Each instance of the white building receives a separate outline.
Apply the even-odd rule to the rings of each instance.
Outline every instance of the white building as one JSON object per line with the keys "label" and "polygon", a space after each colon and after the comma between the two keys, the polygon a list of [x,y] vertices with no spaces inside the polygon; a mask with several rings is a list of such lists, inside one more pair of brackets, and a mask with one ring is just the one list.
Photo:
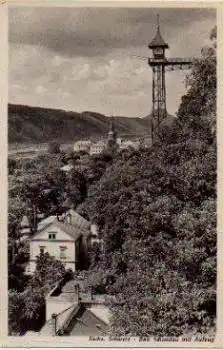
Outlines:
{"label": "white building", "polygon": [[127,141],[122,141],[120,145],[119,144],[119,149],[121,150],[131,148],[138,149],[139,147],[139,142],[137,141],[125,140]]}
{"label": "white building", "polygon": [[71,209],[60,217],[51,216],[40,222],[37,231],[30,240],[30,259],[29,264],[25,272],[31,274],[35,271],[36,263],[36,257],[41,253],[47,252],[52,256],[64,263],[66,269],[71,269],[74,271],[78,269],[84,256],[86,256],[87,248],[86,240],[90,232],[90,223],[72,209]]}
{"label": "white building", "polygon": [[91,144],[90,151],[90,155],[97,154],[99,154],[103,152],[103,151],[106,147],[106,142],[104,141],[98,141],[97,143],[93,144]]}
{"label": "white building", "polygon": [[77,152],[84,151],[88,153],[89,153],[91,145],[92,142],[87,140],[81,140],[76,142],[75,141],[73,148],[74,152]]}

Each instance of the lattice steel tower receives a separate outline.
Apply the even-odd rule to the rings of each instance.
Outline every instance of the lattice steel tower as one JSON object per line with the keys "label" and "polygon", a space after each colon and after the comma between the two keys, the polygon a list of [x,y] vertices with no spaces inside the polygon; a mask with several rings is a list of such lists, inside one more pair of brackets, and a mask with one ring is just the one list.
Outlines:
{"label": "lattice steel tower", "polygon": [[166,95],[165,72],[167,70],[171,70],[189,68],[192,62],[191,58],[165,58],[165,50],[169,48],[168,44],[165,42],[160,33],[159,18],[159,14],[157,17],[157,29],[156,34],[154,38],[148,46],[153,52],[153,57],[148,59],[148,63],[151,67],[153,72],[152,93],[152,113],[151,124],[152,144],[157,140],[160,123],[165,119],[167,115],[166,102]]}

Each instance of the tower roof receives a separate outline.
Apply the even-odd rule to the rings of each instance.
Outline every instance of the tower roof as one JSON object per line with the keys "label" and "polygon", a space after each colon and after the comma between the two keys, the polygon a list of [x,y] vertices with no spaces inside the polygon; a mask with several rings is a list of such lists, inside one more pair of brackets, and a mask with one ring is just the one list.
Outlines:
{"label": "tower roof", "polygon": [[113,136],[111,137],[116,137],[117,135],[117,134],[114,121],[114,117],[113,116],[109,118],[111,118],[111,120],[109,126],[109,128],[108,137]]}
{"label": "tower roof", "polygon": [[152,43],[149,43],[148,47],[152,49],[158,47],[169,48],[168,44],[166,43],[162,37],[160,32],[159,21],[159,16],[157,16],[157,29],[156,34],[154,38],[151,42]]}
{"label": "tower roof", "polygon": [[114,119],[112,116],[111,119],[109,126],[109,131],[115,132],[114,131]]}
{"label": "tower roof", "polygon": [[27,216],[25,215],[24,215],[20,224],[21,229],[22,228],[25,228],[30,227],[29,220]]}

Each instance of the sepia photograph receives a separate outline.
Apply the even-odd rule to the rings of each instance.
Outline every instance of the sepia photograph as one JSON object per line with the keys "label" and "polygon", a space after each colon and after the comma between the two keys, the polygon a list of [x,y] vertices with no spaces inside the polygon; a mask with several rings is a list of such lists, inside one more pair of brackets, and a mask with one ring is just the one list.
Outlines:
{"label": "sepia photograph", "polygon": [[217,10],[213,7],[129,7],[116,4],[116,7],[72,6],[9,6],[8,14],[8,245],[8,337],[43,339],[45,337],[87,337],[88,341],[115,341],[125,342],[133,338],[139,341],[189,341],[206,342],[210,347],[216,339],[217,306],[217,181],[216,92]]}

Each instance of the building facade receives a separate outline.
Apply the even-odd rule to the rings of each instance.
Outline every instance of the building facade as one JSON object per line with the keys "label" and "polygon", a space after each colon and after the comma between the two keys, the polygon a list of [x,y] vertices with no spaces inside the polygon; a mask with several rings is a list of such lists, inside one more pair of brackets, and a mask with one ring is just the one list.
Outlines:
{"label": "building facade", "polygon": [[83,262],[87,255],[87,247],[86,238],[90,233],[90,223],[73,210],[71,209],[60,217],[52,216],[47,218],[39,223],[37,231],[30,240],[30,260],[25,273],[33,274],[35,270],[36,264],[36,259],[39,254],[48,252],[50,255],[63,262],[66,269],[70,269],[74,271],[81,268]]}
{"label": "building facade", "polygon": [[90,155],[97,154],[99,154],[103,152],[106,147],[106,142],[104,141],[98,141],[98,142],[91,145],[90,150]]}
{"label": "building facade", "polygon": [[91,141],[85,140],[82,140],[75,142],[73,148],[74,152],[79,152],[81,151],[89,153],[91,145]]}

